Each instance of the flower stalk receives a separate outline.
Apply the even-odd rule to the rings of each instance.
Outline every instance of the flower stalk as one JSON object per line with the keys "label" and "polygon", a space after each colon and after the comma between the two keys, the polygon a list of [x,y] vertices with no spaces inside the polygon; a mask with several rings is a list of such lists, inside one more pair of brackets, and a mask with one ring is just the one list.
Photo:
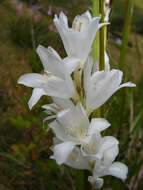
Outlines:
{"label": "flower stalk", "polygon": [[[103,26],[100,30],[100,70],[104,70],[105,60],[105,55],[104,57],[105,51],[105,27]],[[102,16],[101,17],[101,23],[104,22],[104,0],[100,0],[100,5],[99,3],[100,7],[100,12]]]}
{"label": "flower stalk", "polygon": [[131,26],[132,15],[133,13],[134,0],[126,0],[125,14],[124,19],[123,31],[123,35],[121,36],[123,36],[121,48],[120,53],[119,68],[120,70],[124,70],[124,68],[126,57],[126,53],[128,44],[128,40]]}
{"label": "flower stalk", "polygon": [[[81,15],[77,15],[74,19],[71,27],[69,27],[67,16],[62,12],[54,17],[54,22],[63,42],[67,55],[68,56],[62,59],[58,53],[51,47],[46,48],[40,45],[38,46],[37,51],[44,68],[43,74],[34,73],[24,74],[19,78],[18,83],[33,88],[33,92],[28,104],[30,109],[37,103],[42,96],[51,96],[53,103],[42,106],[45,110],[47,117],[42,121],[44,122],[52,119],[52,121],[48,122],[48,129],[51,129],[55,135],[51,149],[53,153],[49,158],[56,160],[57,164],[60,165],[64,164],[78,170],[76,176],[75,182],[76,190],[90,189],[87,180],[96,189],[102,188],[104,181],[102,177],[110,175],[118,178],[124,181],[127,177],[128,169],[126,165],[120,162],[116,162],[115,160],[119,152],[119,142],[115,137],[102,135],[105,130],[111,125],[105,118],[93,118],[94,114],[98,109],[100,117],[101,117],[101,107],[118,89],[125,87],[135,87],[135,84],[128,82],[121,84],[123,74],[122,71],[115,69],[110,69],[109,58],[105,50],[105,41],[104,37],[105,33],[104,29],[99,31],[98,40],[96,40],[95,37],[99,29],[108,23],[104,23],[104,7],[103,0],[99,1],[95,1],[93,5],[100,5],[100,11],[102,15],[102,19],[99,17],[92,17],[89,11],[87,11]],[[93,58],[91,54],[91,48],[95,38],[95,44],[93,46]],[[93,7],[93,12],[98,13],[98,8]],[[97,63],[96,60],[97,60],[96,55],[100,56]]]}
{"label": "flower stalk", "polygon": [[[92,51],[93,61],[95,62],[99,62],[99,33],[98,31],[93,42]],[[92,16],[95,17],[99,16],[99,0],[92,0]]]}
{"label": "flower stalk", "polygon": [[85,174],[84,170],[78,170],[76,171],[76,175],[75,182],[76,190],[85,190],[83,189],[87,190],[85,188],[85,184],[83,183],[87,183],[86,182],[84,178]]}
{"label": "flower stalk", "polygon": [[[124,19],[123,32],[122,36],[123,36],[121,48],[120,52],[119,69],[124,71],[125,70],[124,66],[125,67],[126,56],[128,44],[128,40],[131,26],[131,22],[133,13],[134,0],[126,0],[125,14]],[[126,89],[124,89],[122,95],[121,93],[122,99],[121,108],[121,113],[120,126],[122,126],[124,116],[124,112],[122,110],[124,110],[125,105],[126,101]]]}

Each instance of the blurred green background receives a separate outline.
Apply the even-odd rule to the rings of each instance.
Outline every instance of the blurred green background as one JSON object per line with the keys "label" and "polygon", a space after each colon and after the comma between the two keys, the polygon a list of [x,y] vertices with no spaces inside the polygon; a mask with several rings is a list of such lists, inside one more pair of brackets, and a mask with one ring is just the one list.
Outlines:
{"label": "blurred green background", "polygon": [[[17,84],[17,80],[20,75],[30,72],[42,72],[42,66],[38,57],[35,52],[37,45],[41,44],[45,46],[51,46],[56,49],[63,58],[66,55],[59,35],[53,23],[53,15],[63,11],[69,18],[70,25],[75,15],[80,14],[87,10],[91,10],[91,1],[87,0],[8,0],[0,0],[0,86],[0,114],[1,118],[0,133],[0,190],[75,190],[75,185],[74,180],[76,176],[76,171],[65,166],[59,167],[53,160],[48,159],[52,153],[49,148],[52,144],[52,133],[45,130],[42,126],[42,121],[46,115],[42,111],[40,105],[51,101],[44,96],[35,107],[30,111],[28,108],[27,103],[31,95],[32,89],[21,86]],[[117,160],[121,161],[128,165],[129,169],[129,173],[128,178],[125,183],[113,177],[105,177],[105,181],[104,190],[143,190],[143,132],[143,41],[143,4],[142,0],[134,0],[134,9],[131,27],[131,32],[129,39],[124,73],[125,81],[131,81],[137,84],[136,89],[127,89],[125,92],[126,101],[125,102],[124,110],[121,110],[121,97],[122,89],[114,95],[108,102],[105,107],[105,113],[104,117],[112,124],[106,135],[115,135],[120,141],[120,153]],[[107,50],[109,55],[112,68],[118,68],[119,58],[122,39],[122,33],[125,9],[125,0],[112,0],[111,23],[108,32],[108,43]],[[123,122],[121,126],[119,114],[124,111]]]}

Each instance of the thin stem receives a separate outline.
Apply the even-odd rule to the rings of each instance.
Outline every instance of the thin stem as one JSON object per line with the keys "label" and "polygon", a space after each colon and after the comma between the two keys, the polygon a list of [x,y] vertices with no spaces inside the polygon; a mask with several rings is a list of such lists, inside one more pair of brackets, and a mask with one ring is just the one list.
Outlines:
{"label": "thin stem", "polygon": [[[100,30],[100,70],[104,70],[105,58],[105,27],[103,26]],[[102,16],[101,19],[102,24],[104,21],[104,0],[100,0],[100,12]]]}
{"label": "thin stem", "polygon": [[[93,43],[92,50],[92,54],[94,64],[96,62],[98,62],[99,64],[100,60],[100,35],[99,30],[96,34],[96,36]],[[99,16],[99,0],[92,0],[92,13],[93,17],[95,17]],[[94,116],[101,117],[101,110],[100,108],[96,110],[94,114],[93,112],[93,118]]]}
{"label": "thin stem", "polygon": [[119,68],[122,70],[124,70],[125,61],[126,57],[126,54],[128,42],[129,33],[130,33],[131,22],[133,11],[134,0],[126,0],[125,15],[124,19],[123,34],[122,44],[121,46],[120,55]]}
{"label": "thin stem", "polygon": [[[92,50],[93,61],[96,62],[100,63],[99,62],[99,31],[97,31],[97,33],[93,43]],[[95,17],[99,16],[99,0],[92,0],[92,13],[93,17]]]}
{"label": "thin stem", "polygon": [[[123,30],[123,38],[121,47],[120,54],[119,69],[124,71],[125,62],[126,58],[126,55],[128,43],[128,39],[131,26],[131,21],[133,12],[133,8],[134,0],[126,0],[125,14]],[[120,121],[120,128],[122,125],[124,117],[124,113],[123,110],[125,109],[126,97],[126,89],[123,89],[122,96],[121,108]]]}
{"label": "thin stem", "polygon": [[[85,172],[82,170],[77,170],[76,173],[76,177],[75,182],[76,190],[82,190],[86,189],[84,188],[85,186],[84,181],[85,183],[84,174],[85,176]],[[86,178],[86,180],[87,180],[87,179]]]}

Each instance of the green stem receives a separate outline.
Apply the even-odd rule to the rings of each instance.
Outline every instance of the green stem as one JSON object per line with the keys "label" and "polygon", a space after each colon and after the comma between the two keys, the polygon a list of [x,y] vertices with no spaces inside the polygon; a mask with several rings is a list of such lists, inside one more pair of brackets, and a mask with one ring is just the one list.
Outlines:
{"label": "green stem", "polygon": [[[92,55],[94,64],[96,62],[98,62],[99,64],[100,60],[100,34],[99,30],[96,34],[96,36],[93,42],[92,51]],[[99,16],[99,0],[92,0],[92,13],[93,17],[95,17]],[[100,117],[101,115],[101,110],[100,108],[98,109],[93,113],[93,117],[95,116]]]}
{"label": "green stem", "polygon": [[82,170],[77,170],[76,173],[76,177],[75,182],[76,190],[84,190],[85,188],[84,189],[85,185],[84,182],[85,184],[85,179],[84,178],[85,172]]}
{"label": "green stem", "polygon": [[[119,69],[123,71],[124,71],[124,68],[126,59],[126,55],[128,43],[128,39],[131,25],[131,21],[133,12],[133,8],[134,0],[126,0],[125,14],[123,30],[123,36],[122,43],[121,47],[120,54]],[[126,97],[126,89],[123,89],[122,93],[121,96],[122,94],[121,106],[120,123],[120,127],[122,127],[123,122],[124,118],[124,114],[123,110],[125,109]]]}
{"label": "green stem", "polygon": [[133,9],[134,0],[126,0],[125,15],[124,19],[123,32],[123,36],[122,43],[121,47],[120,54],[119,69],[124,70],[124,68],[126,56],[127,47],[128,43],[128,39],[130,31],[131,21],[132,17]]}
{"label": "green stem", "polygon": [[[93,61],[95,62],[99,62],[99,31],[98,31],[95,38],[93,43],[92,50]],[[99,16],[99,0],[92,0],[92,11],[93,9],[92,13],[93,17],[95,17]]]}
{"label": "green stem", "polygon": [[[103,26],[100,30],[100,69],[103,70],[104,70],[105,58],[105,27]],[[101,23],[105,22],[104,21],[104,0],[100,0],[100,12],[102,16],[101,19]]]}

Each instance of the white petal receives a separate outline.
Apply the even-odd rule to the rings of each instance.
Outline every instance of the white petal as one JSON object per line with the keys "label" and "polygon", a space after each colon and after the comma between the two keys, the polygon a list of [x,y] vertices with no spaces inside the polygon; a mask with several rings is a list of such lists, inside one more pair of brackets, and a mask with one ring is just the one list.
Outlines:
{"label": "white petal", "polygon": [[38,55],[39,55],[39,56],[44,67],[44,68],[45,73],[48,69],[48,59],[47,48],[46,48],[41,45],[39,45],[36,50]]}
{"label": "white petal", "polygon": [[62,60],[58,54],[53,48],[49,46],[48,48],[42,47],[44,46],[39,45],[37,49],[37,52],[43,64],[45,72],[47,72],[47,71],[52,73],[56,76],[63,78],[65,77],[66,70],[63,67],[65,66],[62,64]]}
{"label": "white petal", "polygon": [[65,142],[54,146],[53,151],[54,153],[51,157],[51,158],[56,160],[56,162],[60,165],[64,163],[64,161],[65,163],[67,159],[70,154],[74,148],[75,147],[75,143],[71,142]]}
{"label": "white petal", "polygon": [[91,121],[90,125],[89,126],[88,135],[91,135],[97,132],[98,131],[103,131],[104,130],[110,126],[110,123],[106,120],[102,118],[93,118]]}
{"label": "white petal", "polygon": [[76,119],[77,117],[78,127],[81,128],[81,130],[84,129],[88,129],[89,123],[89,121],[85,111],[81,103],[79,103],[76,105],[75,114],[76,118],[75,116]]}
{"label": "white petal", "polygon": [[103,153],[107,150],[113,147],[114,146],[119,144],[118,140],[114,137],[110,136],[106,136],[102,138],[102,144],[100,148],[100,153]]}
{"label": "white petal", "polygon": [[[91,49],[92,43],[97,30],[98,30],[98,25],[99,19],[97,19],[97,18],[93,21],[89,19],[89,14],[85,14],[81,16],[79,15],[75,17],[73,24],[77,21],[78,22],[77,27],[79,27],[79,24],[81,21],[82,25],[80,28],[77,29],[81,31],[78,31],[73,29],[69,29],[67,23],[67,17],[66,20],[63,16],[63,15],[58,18],[59,17],[55,16],[54,21],[57,28],[60,34],[66,51],[68,55],[68,56],[75,57],[80,59],[82,63],[81,64],[85,61]],[[96,24],[93,24],[95,23],[96,21]],[[92,27],[89,26],[93,25],[92,26]],[[91,22],[90,24],[88,23]],[[95,26],[96,25],[96,28]]]}
{"label": "white petal", "polygon": [[94,17],[90,23],[88,27],[87,32],[88,33],[86,41],[87,43],[88,50],[89,52],[92,45],[92,43],[94,39],[96,34],[99,27],[99,22],[101,18],[102,17]]}
{"label": "white petal", "polygon": [[35,73],[27,73],[29,74],[25,74],[21,76],[18,80],[18,83],[21,84],[22,84],[29,87],[38,88],[42,88],[44,84],[48,81],[43,77],[43,75]]}
{"label": "white petal", "polygon": [[66,51],[69,56],[71,55],[68,54],[69,46],[70,46],[69,42],[68,38],[69,39],[67,35],[67,33],[69,30],[67,24],[67,20],[66,22],[67,18],[65,19],[64,15],[63,15],[59,18],[58,19],[57,15],[55,15],[54,20],[54,22],[58,31],[59,32],[61,37]]}
{"label": "white petal", "polygon": [[32,94],[32,95],[28,103],[30,109],[32,109],[33,106],[38,102],[41,97],[41,96],[46,95],[45,91],[41,88],[34,88]]}
{"label": "white petal", "polygon": [[102,17],[94,17],[88,27],[87,32],[88,36],[87,34],[86,39],[84,46],[85,44],[87,48],[87,51],[88,55],[91,48],[93,41],[97,32],[102,26],[107,25],[107,23],[105,23],[99,24],[99,22],[101,18]]}
{"label": "white petal", "polygon": [[80,129],[87,129],[89,124],[89,122],[85,112],[81,104],[80,103],[75,106],[75,107],[70,109],[64,110],[58,113],[57,118],[61,124],[67,127],[75,127],[73,128],[77,127],[78,129],[82,128]]}
{"label": "white petal", "polygon": [[53,97],[53,101],[62,109],[64,109],[73,108],[74,106],[74,105],[71,100],[67,99],[57,98],[58,97]]}
{"label": "white petal", "polygon": [[128,167],[124,164],[119,162],[114,162],[110,167],[108,173],[108,175],[111,175],[121,179],[124,180],[127,178],[128,171]]}
{"label": "white petal", "polygon": [[51,128],[55,134],[57,138],[61,140],[62,141],[63,141],[69,140],[69,138],[67,134],[65,133],[64,126],[62,128],[61,126],[56,120],[50,123],[49,124],[49,128]]}
{"label": "white petal", "polygon": [[90,176],[89,175],[88,180],[92,185],[93,185],[95,189],[100,189],[103,185],[103,179],[101,178]]}
{"label": "white petal", "polygon": [[136,87],[136,84],[129,82],[125,83],[123,83],[123,84],[119,86],[117,90],[124,87]]}
{"label": "white petal", "polygon": [[99,153],[100,147],[101,147],[102,139],[102,138],[99,132],[97,130],[97,133],[96,133],[91,136],[90,137],[88,143],[84,145],[82,145],[81,150],[84,157],[85,157],[91,162],[96,160],[96,167],[97,165],[97,161],[102,158],[102,154]]}
{"label": "white petal", "polygon": [[121,82],[122,78],[122,72],[118,70],[112,70],[108,72],[104,71],[95,72],[92,77],[91,80],[91,82],[87,92],[87,100],[86,98],[87,107],[93,110],[96,109],[103,104],[115,93],[119,86]]}
{"label": "white petal", "polygon": [[69,156],[66,162],[64,163],[67,165],[73,168],[78,169],[90,169],[89,163],[87,159],[83,157],[83,156],[79,148],[76,147]]}
{"label": "white petal", "polygon": [[67,109],[62,111],[61,111],[57,114],[57,118],[61,125],[65,127],[65,128],[68,127],[66,128],[71,128],[77,126],[78,124],[76,119],[75,114],[72,109]]}
{"label": "white petal", "polygon": [[59,16],[60,21],[67,29],[68,27],[68,22],[67,17],[62,11]]}
{"label": "white petal", "polygon": [[112,164],[113,160],[114,161],[118,154],[119,153],[119,149],[117,144],[115,144],[115,145],[108,149],[104,151],[104,165],[108,167],[108,166]]}
{"label": "white petal", "polygon": [[48,95],[51,96],[62,98],[66,98],[66,99],[70,98],[75,95],[74,87],[72,82],[71,80],[73,79],[70,79],[64,80],[58,77],[52,76],[53,77],[49,77],[47,83],[46,87],[45,85],[45,90]]}
{"label": "white petal", "polygon": [[64,79],[65,78],[66,70],[64,68],[62,60],[58,54],[52,47],[48,47],[47,51],[48,55],[48,71],[54,74],[54,75]]}
{"label": "white petal", "polygon": [[64,68],[62,69],[66,68],[65,69],[67,73],[67,74],[71,74],[76,68],[79,64],[79,59],[71,57],[67,57],[63,59],[63,64]]}
{"label": "white petal", "polygon": [[91,13],[87,10],[86,12],[82,14],[82,16],[86,16],[90,22],[92,19]]}
{"label": "white petal", "polygon": [[52,112],[57,113],[59,109],[59,107],[55,104],[53,104],[55,103],[51,104],[44,105],[41,107]]}

